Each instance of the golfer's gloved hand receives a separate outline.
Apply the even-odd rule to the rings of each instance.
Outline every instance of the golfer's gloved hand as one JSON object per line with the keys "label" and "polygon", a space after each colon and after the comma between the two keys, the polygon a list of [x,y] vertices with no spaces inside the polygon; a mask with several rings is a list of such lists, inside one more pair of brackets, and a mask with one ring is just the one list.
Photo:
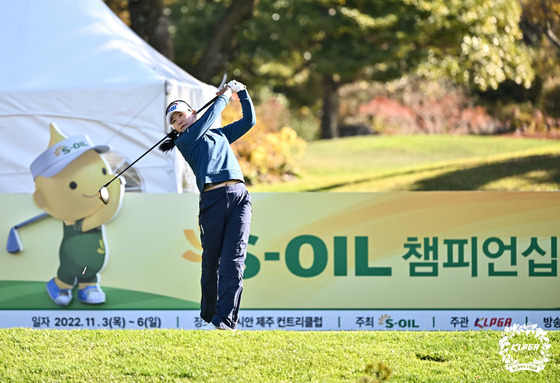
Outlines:
{"label": "golfer's gloved hand", "polygon": [[216,94],[217,96],[224,95],[229,99],[231,97],[232,93],[232,91],[226,83],[221,89],[220,88]]}
{"label": "golfer's gloved hand", "polygon": [[235,80],[233,80],[228,83],[228,87],[234,92],[236,93],[242,90],[245,90],[246,88],[247,87],[243,84]]}

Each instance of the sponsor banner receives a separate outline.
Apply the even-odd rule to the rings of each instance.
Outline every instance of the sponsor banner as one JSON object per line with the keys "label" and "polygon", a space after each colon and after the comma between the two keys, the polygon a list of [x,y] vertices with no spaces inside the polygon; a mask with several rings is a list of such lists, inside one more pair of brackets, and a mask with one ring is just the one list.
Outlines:
{"label": "sponsor banner", "polygon": [[[560,216],[560,192],[393,192],[389,193],[253,193],[253,219],[248,247],[241,309],[255,318],[261,312],[289,311],[320,313],[323,329],[361,329],[347,313],[353,310],[374,310],[374,326],[361,325],[366,330],[407,328],[463,330],[460,314],[452,325],[450,319],[437,320],[445,309],[460,312],[495,310],[501,315],[468,315],[468,329],[494,329],[501,326],[498,318],[511,318],[522,324],[528,310],[556,313],[560,310],[560,282],[558,261]],[[43,212],[34,205],[32,195],[0,194],[0,238],[7,242],[17,231],[20,251],[10,254],[3,245],[0,249],[0,315],[29,309],[26,315],[50,310],[83,315],[98,311],[108,318],[110,312],[157,312],[165,328],[170,312],[177,311],[193,320],[200,301],[200,268],[202,251],[199,238],[197,194],[160,194],[126,193],[118,216],[102,226],[103,246],[85,249],[89,257],[101,252],[105,258],[104,268],[98,273],[98,282],[107,297],[105,304],[93,305],[78,301],[75,287],[73,301],[66,307],[58,307],[46,293],[46,283],[57,275],[64,223],[51,217],[19,225]],[[416,317],[397,316],[398,311],[419,313]],[[90,270],[79,265],[77,278]],[[546,329],[544,320],[530,319]],[[26,322],[12,325],[29,326],[29,318]],[[552,322],[559,316],[551,314]]]}
{"label": "sponsor banner", "polygon": [[[394,311],[371,310],[241,310],[238,326],[238,330],[287,330],[310,331],[363,330],[386,331],[439,331],[502,330],[520,323],[531,323],[547,330],[560,330],[560,311],[434,311],[402,310]],[[24,327],[42,329],[177,329],[194,330],[202,328],[206,323],[200,318],[198,310],[83,310],[79,311],[47,310],[41,311],[15,310],[13,311],[0,311],[0,327]]]}

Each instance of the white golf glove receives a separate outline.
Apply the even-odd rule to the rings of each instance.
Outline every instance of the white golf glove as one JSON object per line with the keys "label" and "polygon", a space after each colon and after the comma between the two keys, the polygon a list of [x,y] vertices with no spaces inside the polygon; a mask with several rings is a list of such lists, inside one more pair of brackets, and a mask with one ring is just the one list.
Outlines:
{"label": "white golf glove", "polygon": [[229,82],[228,85],[231,90],[236,93],[242,90],[245,90],[246,88],[247,87],[243,84],[235,80],[233,80]]}

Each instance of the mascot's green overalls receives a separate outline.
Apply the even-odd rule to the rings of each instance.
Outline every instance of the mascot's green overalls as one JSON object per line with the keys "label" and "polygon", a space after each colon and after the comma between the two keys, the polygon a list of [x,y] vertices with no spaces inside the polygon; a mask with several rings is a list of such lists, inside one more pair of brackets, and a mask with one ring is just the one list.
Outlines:
{"label": "mascot's green overalls", "polygon": [[60,261],[60,265],[57,273],[57,277],[66,284],[73,285],[77,278],[78,283],[98,283],[98,278],[97,274],[103,269],[106,259],[104,237],[101,226],[82,233],[81,225],[84,220],[79,220],[73,225],[64,225],[64,232],[59,253]]}

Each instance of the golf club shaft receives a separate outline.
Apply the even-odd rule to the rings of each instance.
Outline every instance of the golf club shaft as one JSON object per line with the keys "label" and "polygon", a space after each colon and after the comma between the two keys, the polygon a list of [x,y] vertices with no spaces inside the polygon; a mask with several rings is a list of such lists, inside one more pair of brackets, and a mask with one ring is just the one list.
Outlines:
{"label": "golf club shaft", "polygon": [[[165,140],[166,138],[167,140],[167,135],[155,144],[148,150],[144,153],[137,159],[129,165],[106,184],[102,187],[106,187],[110,184],[141,159]],[[216,96],[208,102],[196,112],[197,114],[201,112],[218,99],[219,96]]]}
{"label": "golf club shaft", "polygon": [[216,96],[208,102],[202,107],[197,111],[196,112],[197,114],[204,110],[205,109],[217,100],[219,96]]}
{"label": "golf club shaft", "polygon": [[45,212],[42,213],[29,219],[14,226],[14,227],[16,230],[35,222],[49,216],[49,214]]}

